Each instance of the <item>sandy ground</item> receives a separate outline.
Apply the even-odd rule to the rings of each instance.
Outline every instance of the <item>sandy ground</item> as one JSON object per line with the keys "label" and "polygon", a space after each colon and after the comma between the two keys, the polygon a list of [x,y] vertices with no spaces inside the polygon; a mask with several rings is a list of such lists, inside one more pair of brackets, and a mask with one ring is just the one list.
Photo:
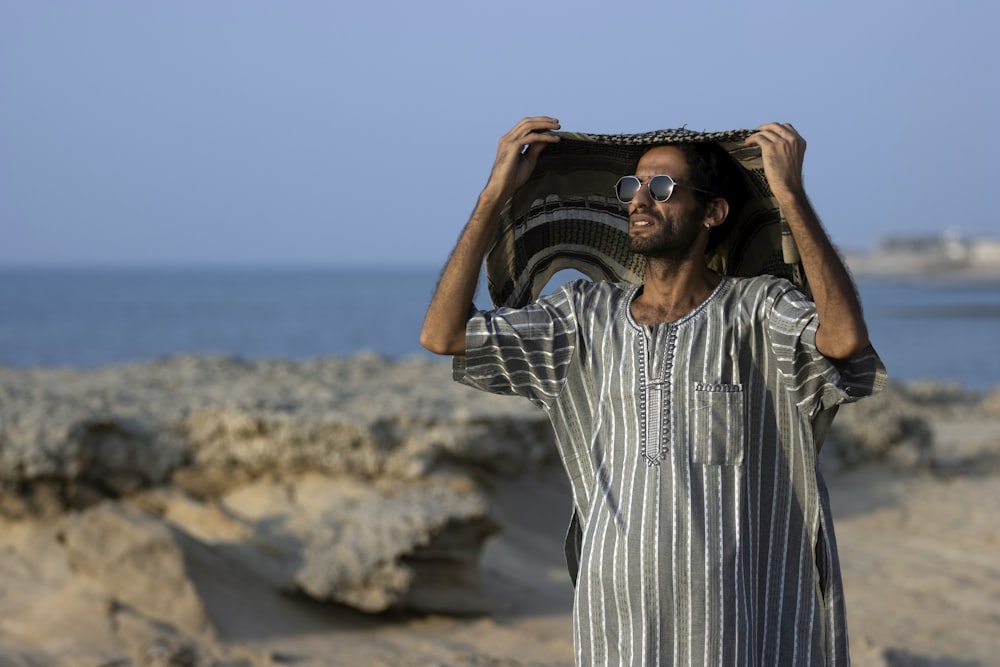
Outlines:
{"label": "sandy ground", "polygon": [[[943,472],[873,467],[837,474],[829,480],[848,600],[853,663],[859,665],[962,667],[1000,664],[1000,466],[994,461]],[[300,665],[494,665],[572,665],[571,618],[572,591],[564,570],[561,540],[566,520],[566,487],[559,469],[500,484],[496,489],[497,515],[508,528],[490,542],[483,558],[484,587],[494,611],[489,617],[458,619],[438,617],[376,620],[349,613],[329,611],[324,620],[310,612],[310,626],[257,638],[250,643]],[[939,450],[956,453],[1000,451],[1000,419],[971,419],[958,415],[933,422]]]}

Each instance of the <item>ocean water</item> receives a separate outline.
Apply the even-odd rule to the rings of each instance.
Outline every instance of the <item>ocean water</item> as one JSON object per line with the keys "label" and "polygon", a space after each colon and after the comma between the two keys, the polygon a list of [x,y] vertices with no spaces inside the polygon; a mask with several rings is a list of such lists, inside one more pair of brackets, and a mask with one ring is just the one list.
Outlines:
{"label": "ocean water", "polygon": [[[90,367],[183,354],[218,354],[254,358],[305,359],[326,356],[351,356],[368,350],[393,359],[429,355],[419,346],[418,331],[439,271],[435,268],[391,269],[281,268],[146,268],[74,269],[0,268],[0,363],[20,367],[43,366]],[[926,379],[954,382],[984,392],[1000,385],[1000,283],[916,280],[895,282],[863,280],[858,284],[873,341],[895,381]],[[489,304],[484,285],[477,300],[480,306]],[[554,283],[571,277],[559,274]]]}
{"label": "ocean water", "polygon": [[987,391],[1000,387],[1000,281],[914,280],[892,281],[860,280],[858,286],[872,342],[882,358],[892,379],[904,381],[928,379],[955,382],[971,389]]}

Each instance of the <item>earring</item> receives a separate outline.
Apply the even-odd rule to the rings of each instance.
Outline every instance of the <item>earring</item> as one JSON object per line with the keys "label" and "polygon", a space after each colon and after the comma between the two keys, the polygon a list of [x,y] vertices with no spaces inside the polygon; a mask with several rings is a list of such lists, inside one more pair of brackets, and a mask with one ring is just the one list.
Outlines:
{"label": "earring", "polygon": [[711,229],[711,224],[706,222],[704,225],[706,229]]}

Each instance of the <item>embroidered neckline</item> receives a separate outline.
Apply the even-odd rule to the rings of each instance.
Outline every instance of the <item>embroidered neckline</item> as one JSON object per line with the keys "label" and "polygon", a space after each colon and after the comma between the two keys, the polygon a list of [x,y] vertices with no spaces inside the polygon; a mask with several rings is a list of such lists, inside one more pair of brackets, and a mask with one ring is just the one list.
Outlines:
{"label": "embroidered neckline", "polygon": [[726,288],[731,284],[731,277],[724,275],[720,275],[720,281],[702,303],[689,313],[680,319],[669,322],[665,322],[654,325],[642,325],[635,320],[631,311],[631,306],[643,284],[632,285],[626,294],[624,312],[625,319],[632,328],[641,333],[648,327],[666,325],[673,327],[680,327],[696,317],[708,307],[721,293]]}

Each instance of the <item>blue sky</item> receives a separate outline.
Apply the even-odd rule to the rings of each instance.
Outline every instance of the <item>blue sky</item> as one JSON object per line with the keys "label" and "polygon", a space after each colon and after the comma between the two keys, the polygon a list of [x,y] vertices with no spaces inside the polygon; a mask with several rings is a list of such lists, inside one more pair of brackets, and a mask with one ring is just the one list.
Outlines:
{"label": "blue sky", "polygon": [[998,4],[986,0],[811,3],[479,2],[200,1],[152,2],[0,0],[0,265],[200,264],[439,265],[445,260],[488,175],[499,137],[523,115],[548,114],[560,119],[564,129],[591,132],[630,132],[680,126],[709,130],[751,127],[773,120],[793,123],[807,139],[806,186],[835,243],[845,248],[871,247],[885,234],[955,232],[996,237],[999,97]]}

